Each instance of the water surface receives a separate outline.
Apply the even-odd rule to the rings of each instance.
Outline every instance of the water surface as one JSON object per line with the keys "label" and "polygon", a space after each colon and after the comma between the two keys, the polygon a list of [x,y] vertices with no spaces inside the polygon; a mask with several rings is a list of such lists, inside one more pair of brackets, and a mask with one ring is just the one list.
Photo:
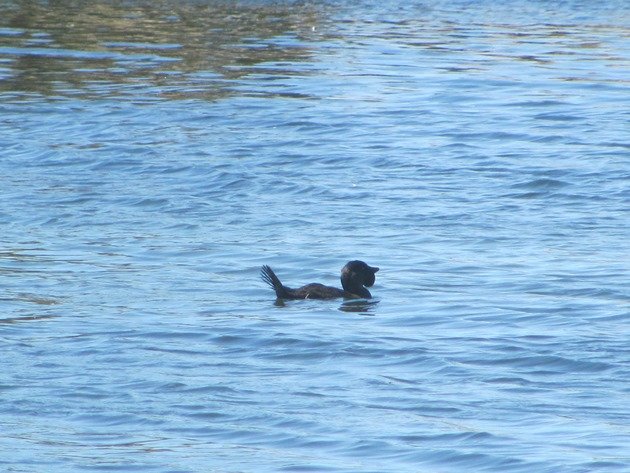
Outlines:
{"label": "water surface", "polygon": [[[581,472],[630,470],[628,209],[630,167],[628,135],[629,9],[625,2],[440,2],[421,2],[20,2],[0,5],[0,352],[5,367],[0,375],[0,469],[13,472],[91,471],[204,472]],[[270,264],[288,286],[317,281],[337,285],[339,269],[351,258],[381,267],[370,304],[295,300],[279,306],[258,275],[261,264]]]}

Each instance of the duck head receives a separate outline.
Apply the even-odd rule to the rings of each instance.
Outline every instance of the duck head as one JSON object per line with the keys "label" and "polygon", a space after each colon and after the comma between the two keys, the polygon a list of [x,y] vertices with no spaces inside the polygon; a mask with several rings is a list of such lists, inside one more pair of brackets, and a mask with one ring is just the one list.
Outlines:
{"label": "duck head", "polygon": [[365,287],[371,287],[375,282],[375,273],[379,271],[379,267],[372,267],[361,261],[355,260],[347,263],[341,270],[341,282],[343,287],[346,291],[361,297],[372,297]]}

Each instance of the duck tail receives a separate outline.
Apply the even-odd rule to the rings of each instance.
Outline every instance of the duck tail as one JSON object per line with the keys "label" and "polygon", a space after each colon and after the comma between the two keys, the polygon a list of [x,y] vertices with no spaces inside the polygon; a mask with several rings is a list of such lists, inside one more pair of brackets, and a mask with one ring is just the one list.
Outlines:
{"label": "duck tail", "polygon": [[285,298],[287,295],[287,289],[284,287],[279,279],[270,267],[264,264],[261,269],[261,276],[262,280],[271,286],[275,290],[277,298]]}

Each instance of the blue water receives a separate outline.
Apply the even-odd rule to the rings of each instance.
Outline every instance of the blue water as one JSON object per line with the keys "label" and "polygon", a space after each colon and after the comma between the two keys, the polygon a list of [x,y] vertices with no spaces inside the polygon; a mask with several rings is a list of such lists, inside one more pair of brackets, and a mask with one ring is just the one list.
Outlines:
{"label": "blue water", "polygon": [[[626,2],[451,1],[383,2],[1,2],[0,12],[0,472],[396,472],[630,472],[630,297],[629,254],[630,8]],[[306,300],[275,304],[273,292],[259,279],[260,265],[269,264],[290,287],[313,281],[337,285],[340,267],[353,258],[379,267],[372,304]]]}

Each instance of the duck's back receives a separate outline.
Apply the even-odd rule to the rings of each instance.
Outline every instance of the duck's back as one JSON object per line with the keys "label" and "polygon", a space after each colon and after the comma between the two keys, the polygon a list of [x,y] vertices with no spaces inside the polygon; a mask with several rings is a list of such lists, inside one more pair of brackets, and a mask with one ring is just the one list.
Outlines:
{"label": "duck's back", "polygon": [[348,297],[348,294],[343,290],[334,287],[328,286],[318,283],[311,283],[296,289],[290,289],[290,296],[297,299],[332,299],[342,297]]}

